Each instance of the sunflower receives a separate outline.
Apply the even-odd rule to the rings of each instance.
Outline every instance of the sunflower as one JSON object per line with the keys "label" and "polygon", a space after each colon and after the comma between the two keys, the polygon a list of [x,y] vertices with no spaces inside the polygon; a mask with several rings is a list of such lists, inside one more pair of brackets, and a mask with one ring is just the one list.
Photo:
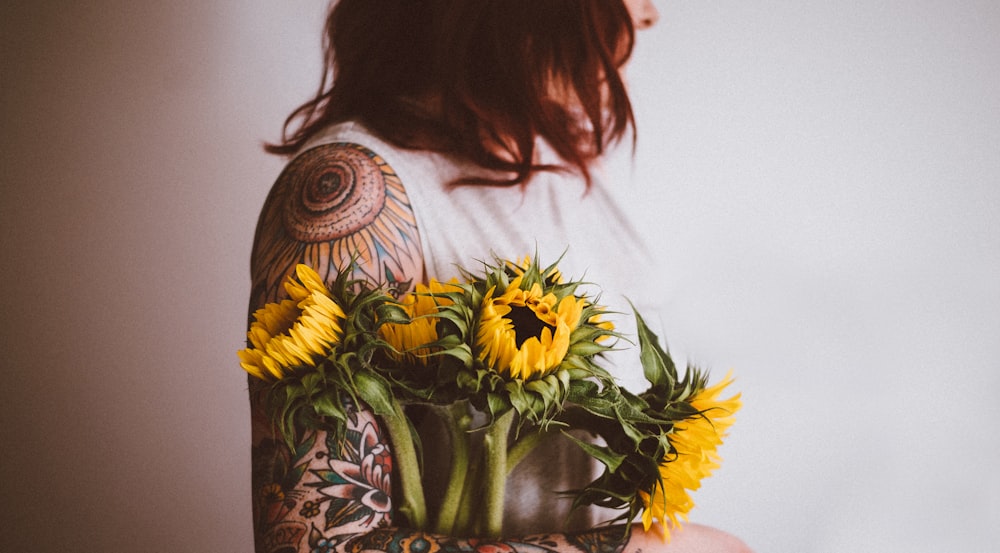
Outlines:
{"label": "sunflower", "polygon": [[645,507],[642,516],[643,528],[648,531],[655,519],[661,523],[664,541],[669,540],[669,526],[679,527],[681,519],[687,520],[687,513],[695,506],[688,492],[699,489],[702,479],[711,475],[712,471],[718,468],[721,458],[717,452],[741,405],[739,393],[727,399],[719,399],[722,390],[732,382],[731,372],[719,383],[696,392],[689,404],[699,413],[674,425],[667,437],[672,447],[672,453],[668,454],[659,467],[659,480],[651,493],[639,492]]}
{"label": "sunflower", "polygon": [[318,274],[310,267],[301,264],[296,267],[295,277],[289,275],[284,285],[289,298],[277,303],[269,303],[254,313],[254,320],[247,334],[251,346],[238,352],[242,367],[250,374],[264,380],[280,379],[294,367],[306,365],[315,367],[317,360],[328,355],[331,348],[340,342],[342,333],[341,323],[345,317],[343,310],[334,300]]}
{"label": "sunflower", "polygon": [[476,345],[480,359],[496,372],[509,374],[512,378],[526,379],[547,374],[561,364],[569,349],[571,334],[579,326],[583,311],[587,305],[587,301],[569,294],[560,300],[555,294],[545,292],[540,284],[536,282],[526,289],[521,288],[524,275],[520,275],[511,281],[502,294],[496,295],[496,287],[491,288],[484,296],[476,338]]}
{"label": "sunflower", "polygon": [[391,356],[400,361],[416,362],[425,365],[431,349],[426,346],[438,340],[437,324],[439,320],[434,316],[440,307],[447,306],[453,303],[450,299],[440,295],[449,292],[458,291],[454,280],[450,283],[443,283],[432,279],[427,285],[421,283],[416,285],[415,292],[406,295],[400,301],[401,306],[410,318],[410,322],[406,324],[386,323],[379,328],[380,336],[395,349]]}

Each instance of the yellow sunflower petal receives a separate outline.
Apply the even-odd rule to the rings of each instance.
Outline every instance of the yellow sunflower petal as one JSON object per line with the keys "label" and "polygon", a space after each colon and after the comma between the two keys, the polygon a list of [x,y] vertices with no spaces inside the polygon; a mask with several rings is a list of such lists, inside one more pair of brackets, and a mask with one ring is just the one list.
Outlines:
{"label": "yellow sunflower petal", "polygon": [[307,289],[311,291],[320,291],[328,294],[328,289],[320,276],[311,266],[304,264],[298,264],[296,267],[296,274],[298,278]]}
{"label": "yellow sunflower petal", "polygon": [[717,450],[722,443],[727,431],[735,420],[735,414],[741,406],[739,393],[725,400],[719,398],[722,392],[733,381],[731,372],[717,384],[697,392],[689,403],[701,413],[675,425],[668,438],[677,454],[664,460],[660,467],[661,484],[650,494],[639,494],[646,506],[642,516],[644,527],[647,531],[653,520],[659,521],[663,528],[665,538],[669,538],[668,521],[675,527],[679,527],[682,519],[687,521],[687,514],[695,505],[688,492],[700,488],[702,479],[711,475],[721,460]]}
{"label": "yellow sunflower petal", "polygon": [[390,323],[380,326],[380,336],[401,353],[392,355],[397,359],[426,364],[428,354],[433,352],[426,346],[438,340],[437,319],[431,316],[437,312],[439,308],[453,303],[450,299],[436,295],[457,290],[457,280],[452,279],[448,284],[433,280],[426,284],[416,284],[415,291],[404,296],[400,301],[401,306],[411,319],[410,324],[400,324]]}

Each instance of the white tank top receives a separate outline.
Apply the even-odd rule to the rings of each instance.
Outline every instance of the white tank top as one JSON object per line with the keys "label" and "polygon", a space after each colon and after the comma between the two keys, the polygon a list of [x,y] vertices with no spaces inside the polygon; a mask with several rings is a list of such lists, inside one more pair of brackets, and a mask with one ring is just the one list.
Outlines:
{"label": "white tank top", "polygon": [[[475,269],[479,260],[491,260],[494,254],[506,259],[520,259],[537,251],[543,265],[562,257],[559,267],[565,277],[595,283],[589,293],[600,293],[600,303],[616,313],[611,316],[617,330],[634,340],[635,324],[626,296],[648,320],[656,321],[663,301],[653,262],[641,236],[598,174],[589,188],[575,173],[543,172],[535,175],[525,186],[503,187],[469,185],[449,186],[456,178],[491,174],[472,164],[447,155],[396,147],[374,135],[359,123],[346,122],[332,126],[309,141],[304,148],[338,142],[361,144],[382,157],[401,179],[415,214],[427,277],[445,280],[458,275],[457,265]],[[571,500],[557,497],[555,492],[583,486],[596,475],[594,463],[566,440],[546,440],[547,444],[522,462],[508,481],[505,531],[513,535],[584,528],[613,516],[591,512],[578,513],[569,521],[567,517]],[[612,352],[604,366],[626,388],[638,393],[646,388],[636,348],[621,341],[622,351]],[[558,157],[543,143],[539,145],[541,163],[559,163]]]}

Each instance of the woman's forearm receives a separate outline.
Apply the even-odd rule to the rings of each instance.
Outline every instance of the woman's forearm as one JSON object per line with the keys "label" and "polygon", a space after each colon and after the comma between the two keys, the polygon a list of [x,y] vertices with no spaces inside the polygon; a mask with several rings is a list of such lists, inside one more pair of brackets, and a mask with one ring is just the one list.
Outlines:
{"label": "woman's forearm", "polygon": [[565,534],[559,533],[541,534],[517,538],[483,539],[451,537],[398,528],[377,529],[362,535],[347,538],[337,549],[344,553],[378,552],[395,553],[753,553],[744,543],[725,532],[699,525],[686,525],[681,529],[672,530],[670,542],[664,542],[658,532],[644,532],[641,526],[636,525],[627,541],[622,540],[622,526],[606,526],[582,532]]}
{"label": "woman's forearm", "polygon": [[372,552],[403,553],[620,553],[624,548],[621,527],[607,527],[573,534],[544,534],[515,538],[480,539],[476,538],[459,538],[397,528],[380,529],[347,539],[340,549],[346,553]]}

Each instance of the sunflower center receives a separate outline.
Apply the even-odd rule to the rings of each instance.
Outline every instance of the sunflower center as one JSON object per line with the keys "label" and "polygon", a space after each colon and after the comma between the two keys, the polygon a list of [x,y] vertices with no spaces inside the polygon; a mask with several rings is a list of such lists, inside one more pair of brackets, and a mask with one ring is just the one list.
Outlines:
{"label": "sunflower center", "polygon": [[531,308],[524,306],[510,306],[511,310],[506,316],[513,324],[515,335],[515,344],[518,349],[528,338],[540,336],[543,329],[547,327],[554,331],[556,328],[539,319]]}

